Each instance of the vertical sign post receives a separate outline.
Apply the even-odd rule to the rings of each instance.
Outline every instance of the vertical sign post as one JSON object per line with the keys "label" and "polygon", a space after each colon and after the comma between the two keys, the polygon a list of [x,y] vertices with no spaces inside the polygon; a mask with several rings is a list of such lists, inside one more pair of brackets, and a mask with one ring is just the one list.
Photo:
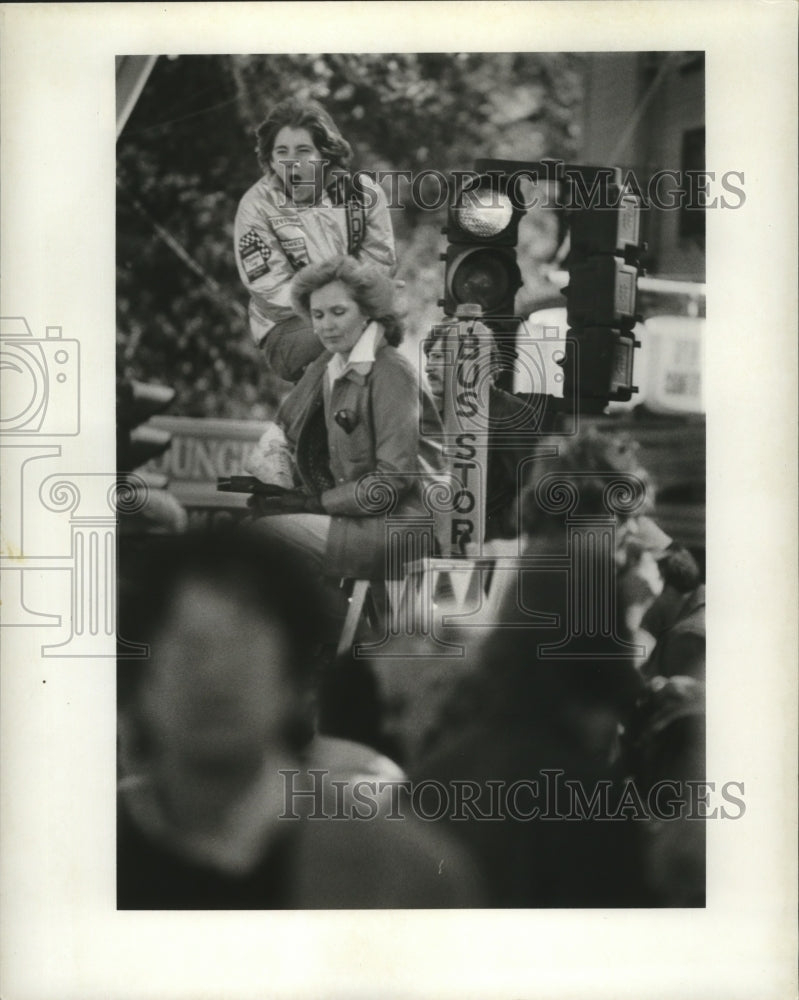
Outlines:
{"label": "vertical sign post", "polygon": [[438,530],[442,553],[445,557],[481,555],[485,530],[487,483],[489,407],[489,390],[492,378],[491,363],[492,332],[479,320],[482,311],[478,305],[465,304],[458,307],[455,319],[445,324],[443,343],[447,356],[443,414],[445,455],[452,480],[453,494],[451,509],[439,515]]}

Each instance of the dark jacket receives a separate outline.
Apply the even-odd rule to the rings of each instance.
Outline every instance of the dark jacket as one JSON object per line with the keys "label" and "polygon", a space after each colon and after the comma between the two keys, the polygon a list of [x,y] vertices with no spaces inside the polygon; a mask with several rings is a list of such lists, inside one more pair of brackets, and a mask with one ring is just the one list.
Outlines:
{"label": "dark jacket", "polygon": [[[519,496],[519,467],[521,462],[535,454],[535,445],[531,445],[531,434],[543,434],[554,430],[557,411],[552,397],[536,394],[523,398],[491,385],[489,392],[489,443],[486,482],[486,519],[484,541],[496,538],[516,538],[520,533],[517,503]],[[525,479],[529,481],[531,473],[529,462],[525,470]]]}
{"label": "dark jacket", "polygon": [[[335,381],[329,397],[329,419],[325,420],[324,398],[325,374],[330,355],[326,353],[309,365],[299,383],[282,405],[278,418],[294,453],[302,483],[310,493],[321,494],[322,507],[332,518],[325,559],[331,575],[370,579],[386,577],[386,516],[423,515],[432,518],[422,501],[423,490],[443,468],[440,443],[441,425],[432,400],[408,361],[381,337],[376,346],[374,364],[358,364]],[[437,428],[437,433],[423,437],[420,433],[420,426]],[[326,441],[320,440],[324,428]]]}
{"label": "dark jacket", "polygon": [[[656,644],[642,671],[645,677],[650,678],[657,676],[669,677],[678,676],[689,676],[701,681],[705,680],[706,635],[705,628],[705,586],[701,585],[687,596],[674,622],[662,630],[656,637]],[[642,622],[643,627],[647,628],[647,617]]]}
{"label": "dark jacket", "polygon": [[291,818],[278,819],[279,828],[261,858],[248,871],[233,873],[197,860],[147,833],[136,820],[123,794],[118,799],[117,838],[117,908],[123,910],[147,910],[448,908],[482,906],[481,883],[468,855],[438,831],[430,830],[413,818],[410,808],[402,805],[401,819],[388,820],[381,814],[366,823],[355,818],[311,819],[299,811]]}
{"label": "dark jacket", "polygon": [[[419,812],[436,820],[428,823],[467,852],[477,864],[485,885],[485,905],[492,908],[607,907],[643,905],[640,896],[640,833],[633,822],[623,816],[614,819],[623,785],[611,767],[599,765],[541,718],[527,720],[477,719],[417,766],[412,777],[419,791]],[[574,803],[574,785],[590,800],[599,790],[600,816],[578,810]],[[452,803],[462,794],[461,804],[441,815],[436,802],[437,787],[447,789]]]}

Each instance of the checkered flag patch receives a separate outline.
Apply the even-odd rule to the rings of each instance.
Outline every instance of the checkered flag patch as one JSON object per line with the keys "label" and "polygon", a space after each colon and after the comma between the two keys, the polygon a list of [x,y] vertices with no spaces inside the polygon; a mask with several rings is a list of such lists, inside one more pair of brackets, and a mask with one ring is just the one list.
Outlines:
{"label": "checkered flag patch", "polygon": [[270,248],[259,234],[251,229],[246,232],[239,240],[239,253],[243,268],[249,280],[253,281],[268,273],[270,269],[268,263],[271,253]]}

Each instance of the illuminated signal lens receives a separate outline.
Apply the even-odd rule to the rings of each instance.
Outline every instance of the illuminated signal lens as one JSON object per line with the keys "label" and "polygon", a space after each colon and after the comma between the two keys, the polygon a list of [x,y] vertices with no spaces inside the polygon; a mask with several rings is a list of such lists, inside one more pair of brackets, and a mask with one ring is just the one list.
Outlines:
{"label": "illuminated signal lens", "polygon": [[481,239],[491,239],[501,234],[510,224],[513,218],[513,206],[507,195],[487,188],[481,188],[471,191],[467,191],[462,194],[458,204],[453,210],[454,219],[464,232]]}
{"label": "illuminated signal lens", "polygon": [[476,303],[480,305],[484,313],[490,314],[498,309],[506,308],[507,300],[512,300],[521,283],[519,270],[515,261],[493,249],[480,249],[466,253],[457,263],[451,277],[451,294],[456,304],[465,303]]}

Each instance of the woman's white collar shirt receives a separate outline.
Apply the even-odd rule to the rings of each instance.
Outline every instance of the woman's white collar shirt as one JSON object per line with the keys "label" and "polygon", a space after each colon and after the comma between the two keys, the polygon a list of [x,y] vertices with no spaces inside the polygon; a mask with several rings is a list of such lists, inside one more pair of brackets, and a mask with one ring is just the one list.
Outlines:
{"label": "woman's white collar shirt", "polygon": [[368,325],[345,359],[344,355],[337,353],[333,355],[327,366],[327,371],[330,387],[346,373],[345,372],[356,365],[365,364],[369,365],[374,364],[376,345],[381,332],[380,325],[375,321],[371,321]]}

